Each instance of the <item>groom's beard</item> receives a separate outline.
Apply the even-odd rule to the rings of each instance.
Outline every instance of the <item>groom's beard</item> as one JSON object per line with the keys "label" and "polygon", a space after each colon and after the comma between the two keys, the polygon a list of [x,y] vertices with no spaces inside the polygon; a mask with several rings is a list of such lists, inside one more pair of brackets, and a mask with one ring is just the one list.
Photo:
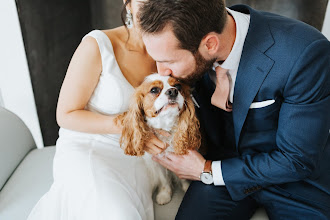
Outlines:
{"label": "groom's beard", "polygon": [[215,58],[210,60],[206,60],[200,53],[198,50],[194,55],[196,66],[195,70],[185,78],[180,78],[179,80],[189,85],[192,85],[200,79],[202,78],[206,71],[212,68],[213,64],[216,60]]}

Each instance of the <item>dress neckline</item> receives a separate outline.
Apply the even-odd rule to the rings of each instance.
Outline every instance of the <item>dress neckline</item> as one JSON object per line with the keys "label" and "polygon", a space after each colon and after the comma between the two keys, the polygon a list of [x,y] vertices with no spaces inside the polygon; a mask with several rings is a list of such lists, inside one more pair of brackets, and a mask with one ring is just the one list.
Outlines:
{"label": "dress neckline", "polygon": [[112,43],[110,39],[107,34],[100,30],[99,30],[107,40],[113,53],[114,57],[115,63],[120,71],[121,75],[121,76],[131,88],[135,89],[135,88],[127,79],[124,75],[117,61],[114,51]]}

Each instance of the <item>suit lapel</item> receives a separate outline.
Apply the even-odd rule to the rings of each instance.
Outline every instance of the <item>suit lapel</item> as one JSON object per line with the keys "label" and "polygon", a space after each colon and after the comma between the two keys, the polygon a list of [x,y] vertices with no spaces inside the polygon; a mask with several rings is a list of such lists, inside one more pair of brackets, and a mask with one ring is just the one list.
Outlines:
{"label": "suit lapel", "polygon": [[233,112],[233,117],[235,132],[236,147],[238,146],[240,134],[251,104],[252,103],[264,80],[273,66],[274,61],[265,55],[266,50],[270,48],[274,43],[274,41],[264,17],[256,11],[246,6],[241,5],[232,7],[233,10],[240,11],[246,13],[248,8],[250,15],[250,24],[248,33],[245,41],[239,66],[236,79],[234,91]]}

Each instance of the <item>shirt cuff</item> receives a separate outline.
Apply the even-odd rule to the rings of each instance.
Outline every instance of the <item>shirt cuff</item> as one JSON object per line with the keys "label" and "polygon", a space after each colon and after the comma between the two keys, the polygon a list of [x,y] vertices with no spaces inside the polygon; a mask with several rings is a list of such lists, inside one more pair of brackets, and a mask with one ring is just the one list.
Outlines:
{"label": "shirt cuff", "polygon": [[213,161],[212,164],[212,172],[214,183],[214,185],[219,186],[223,186],[225,185],[222,174],[221,165],[221,161]]}

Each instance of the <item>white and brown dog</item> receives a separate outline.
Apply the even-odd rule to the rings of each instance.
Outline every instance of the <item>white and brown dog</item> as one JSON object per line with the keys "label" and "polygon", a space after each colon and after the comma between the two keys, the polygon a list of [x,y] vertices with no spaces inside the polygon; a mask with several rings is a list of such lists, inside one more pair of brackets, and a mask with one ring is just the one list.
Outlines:
{"label": "white and brown dog", "polygon": [[[189,184],[186,180],[179,180],[179,178],[151,159],[152,155],[145,153],[145,142],[150,139],[150,134],[154,134],[161,140],[169,146],[162,154],[165,156],[169,152],[181,155],[186,154],[189,149],[197,149],[200,147],[201,137],[199,130],[199,122],[195,114],[194,104],[190,95],[189,86],[183,84],[174,78],[167,76],[162,76],[157,73],[147,76],[143,83],[136,89],[128,111],[118,116],[116,120],[120,122],[123,126],[122,135],[120,141],[121,146],[127,155],[139,156],[143,156],[149,171],[150,176],[153,182],[153,189],[159,188],[156,197],[157,204],[166,204],[171,200],[172,192],[172,181],[181,182],[183,191],[187,191]],[[170,136],[163,136],[161,130],[168,132]]]}

